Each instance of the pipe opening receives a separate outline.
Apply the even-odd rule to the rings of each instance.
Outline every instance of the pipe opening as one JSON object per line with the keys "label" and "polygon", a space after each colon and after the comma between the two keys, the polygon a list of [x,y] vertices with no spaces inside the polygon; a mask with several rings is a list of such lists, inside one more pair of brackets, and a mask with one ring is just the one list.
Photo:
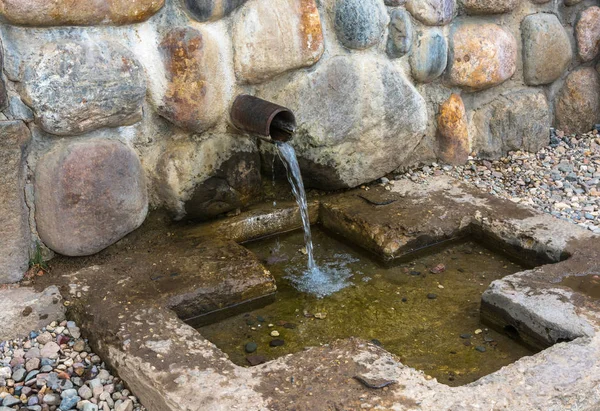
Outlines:
{"label": "pipe opening", "polygon": [[296,129],[296,121],[293,112],[289,109],[253,96],[245,95],[241,95],[236,98],[233,104],[231,111],[231,119],[233,124],[242,131],[259,137],[270,142],[278,141],[283,142],[289,141],[292,137]]}
{"label": "pipe opening", "polygon": [[280,141],[285,142],[290,140],[295,132],[296,126],[295,118],[292,112],[286,111],[281,111],[275,115],[270,124],[269,129],[269,133],[272,139],[276,141]]}

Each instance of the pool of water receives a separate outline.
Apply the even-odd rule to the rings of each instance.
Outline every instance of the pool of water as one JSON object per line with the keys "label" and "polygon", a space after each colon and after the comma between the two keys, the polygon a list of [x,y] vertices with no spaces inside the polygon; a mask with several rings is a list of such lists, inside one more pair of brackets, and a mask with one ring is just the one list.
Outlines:
{"label": "pool of water", "polygon": [[[299,292],[294,285],[300,283],[307,263],[303,232],[287,233],[245,245],[263,260],[277,281],[278,289],[274,302],[262,308],[233,316],[199,328],[200,333],[227,354],[234,363],[245,366],[300,351],[306,347],[323,345],[335,340],[355,336],[377,344],[394,354],[405,364],[420,370],[446,384],[456,386],[472,382],[533,352],[504,335],[488,329],[479,320],[480,296],[492,281],[521,270],[521,266],[473,241],[452,242],[404,263],[387,266],[380,264],[368,255],[330,236],[321,229],[314,227],[313,235],[315,260],[323,272],[336,276],[335,282],[344,284],[337,291],[323,297],[310,292]],[[247,343],[257,346],[253,353],[246,352]]]}
{"label": "pool of water", "polygon": [[567,277],[559,284],[569,287],[575,291],[579,292],[592,298],[597,300],[600,299],[600,275],[596,274],[590,275],[577,277],[575,276]]}

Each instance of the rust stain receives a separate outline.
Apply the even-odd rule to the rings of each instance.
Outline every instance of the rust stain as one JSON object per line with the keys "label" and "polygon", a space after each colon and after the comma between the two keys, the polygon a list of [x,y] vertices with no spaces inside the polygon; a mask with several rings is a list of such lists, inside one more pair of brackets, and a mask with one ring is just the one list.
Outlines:
{"label": "rust stain", "polygon": [[173,120],[184,123],[193,124],[197,122],[199,105],[204,101],[207,94],[209,85],[202,71],[204,54],[204,41],[201,33],[195,30],[185,29],[179,29],[169,33],[161,44],[161,49],[165,58],[165,66],[170,81],[163,100],[164,107],[169,113]]}
{"label": "rust stain", "polygon": [[469,151],[468,130],[466,112],[462,99],[458,94],[452,94],[440,107],[440,113],[438,117],[438,134],[440,149],[441,151],[440,156],[446,161],[453,164],[464,163],[467,159]]}
{"label": "rust stain", "polygon": [[323,45],[323,35],[320,17],[316,4],[314,0],[299,0],[300,12],[300,32],[303,46],[305,49],[314,53],[322,51]]}

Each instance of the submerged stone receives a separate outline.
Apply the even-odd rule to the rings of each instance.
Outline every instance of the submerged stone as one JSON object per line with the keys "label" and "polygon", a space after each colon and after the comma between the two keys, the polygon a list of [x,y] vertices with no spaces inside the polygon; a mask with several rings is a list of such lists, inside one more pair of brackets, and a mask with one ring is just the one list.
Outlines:
{"label": "submerged stone", "polygon": [[252,366],[254,366],[262,364],[266,362],[267,360],[268,359],[264,356],[260,355],[252,355],[246,357],[247,362]]}
{"label": "submerged stone", "polygon": [[284,340],[280,339],[275,339],[271,341],[269,345],[272,347],[279,347],[284,345],[285,344]]}
{"label": "submerged stone", "polygon": [[258,345],[257,344],[253,342],[250,342],[245,345],[245,351],[248,353],[252,353],[256,351],[258,347]]}

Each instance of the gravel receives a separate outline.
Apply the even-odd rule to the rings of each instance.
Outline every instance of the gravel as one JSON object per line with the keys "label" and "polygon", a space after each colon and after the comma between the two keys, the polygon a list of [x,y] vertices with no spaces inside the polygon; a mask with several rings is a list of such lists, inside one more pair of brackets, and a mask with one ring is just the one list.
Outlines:
{"label": "gravel", "polygon": [[521,151],[511,152],[500,160],[492,161],[470,157],[468,163],[462,166],[451,166],[434,163],[415,169],[408,170],[405,174],[396,176],[396,180],[408,179],[414,182],[423,183],[432,176],[448,175],[464,181],[490,193],[550,214],[558,218],[566,220],[592,231],[596,234],[600,234],[600,139],[598,128],[588,134],[567,136],[559,131],[551,131],[550,145],[536,153],[530,153]]}
{"label": "gravel", "polygon": [[132,395],[121,380],[110,373],[106,368],[100,357],[92,352],[86,340],[81,338],[80,331],[73,321],[64,321],[59,324],[55,322],[37,332],[31,332],[28,338],[0,342],[0,411],[26,410],[37,411],[73,410],[92,411],[144,411],[136,397]]}

